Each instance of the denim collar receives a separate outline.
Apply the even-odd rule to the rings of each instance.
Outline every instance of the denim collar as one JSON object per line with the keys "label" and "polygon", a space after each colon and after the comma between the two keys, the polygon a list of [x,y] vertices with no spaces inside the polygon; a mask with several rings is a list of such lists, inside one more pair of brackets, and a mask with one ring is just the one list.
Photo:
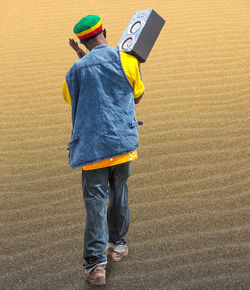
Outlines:
{"label": "denim collar", "polygon": [[98,49],[109,46],[105,44],[101,44],[103,45],[99,45],[92,49],[92,51]]}

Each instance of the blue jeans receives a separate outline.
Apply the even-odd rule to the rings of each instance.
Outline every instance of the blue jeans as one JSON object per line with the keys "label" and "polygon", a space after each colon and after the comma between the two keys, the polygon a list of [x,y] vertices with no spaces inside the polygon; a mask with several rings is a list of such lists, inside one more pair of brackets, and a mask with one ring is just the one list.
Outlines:
{"label": "blue jeans", "polygon": [[[126,244],[125,240],[125,236],[128,231],[130,220],[128,202],[128,190],[126,182],[130,174],[130,162],[94,170],[82,171],[82,188],[86,211],[86,225],[84,237],[84,265],[85,269],[92,269],[95,265],[108,261],[104,253],[108,242],[118,245],[122,245]],[[106,202],[109,197],[108,209],[106,213]]]}

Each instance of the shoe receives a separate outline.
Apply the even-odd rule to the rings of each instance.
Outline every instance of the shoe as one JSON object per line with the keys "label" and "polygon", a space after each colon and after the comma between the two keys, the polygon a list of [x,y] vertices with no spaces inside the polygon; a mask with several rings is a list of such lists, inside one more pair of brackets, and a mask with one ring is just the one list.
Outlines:
{"label": "shoe", "polygon": [[98,267],[98,266],[94,268],[90,273],[86,274],[86,282],[90,284],[91,285],[99,285],[97,286],[105,285],[106,283],[106,272],[104,267]]}
{"label": "shoe", "polygon": [[109,243],[107,248],[105,252],[105,254],[107,257],[108,261],[112,261],[117,262],[121,260],[124,257],[128,255],[128,246],[124,245],[117,245],[119,246]]}

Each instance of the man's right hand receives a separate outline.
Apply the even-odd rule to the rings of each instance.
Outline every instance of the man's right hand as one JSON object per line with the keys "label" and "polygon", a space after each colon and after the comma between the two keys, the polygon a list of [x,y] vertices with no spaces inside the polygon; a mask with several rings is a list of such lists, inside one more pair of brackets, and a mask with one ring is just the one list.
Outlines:
{"label": "man's right hand", "polygon": [[142,92],[141,96],[137,97],[139,98],[134,99],[135,104],[139,104],[139,101],[140,103],[142,96],[145,94],[143,93]]}
{"label": "man's right hand", "polygon": [[69,39],[69,43],[71,47],[75,50],[79,58],[81,58],[87,54],[79,47],[77,42],[73,39]]}

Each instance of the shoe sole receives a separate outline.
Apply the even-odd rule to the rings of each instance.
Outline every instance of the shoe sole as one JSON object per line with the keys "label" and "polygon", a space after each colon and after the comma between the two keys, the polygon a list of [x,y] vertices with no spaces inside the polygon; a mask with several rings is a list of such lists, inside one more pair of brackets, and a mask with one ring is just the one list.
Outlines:
{"label": "shoe sole", "polygon": [[106,285],[106,282],[104,277],[97,277],[95,280],[87,279],[86,280],[87,283],[91,285],[98,286]]}
{"label": "shoe sole", "polygon": [[[127,248],[125,252],[124,250],[124,252],[121,256],[115,257],[112,256],[112,253],[116,251],[111,250],[113,249],[112,248],[108,248],[110,249],[107,249],[106,253],[107,259],[109,262],[117,262],[122,261],[120,260],[128,255],[128,250]],[[118,254],[120,253],[115,252]]]}

